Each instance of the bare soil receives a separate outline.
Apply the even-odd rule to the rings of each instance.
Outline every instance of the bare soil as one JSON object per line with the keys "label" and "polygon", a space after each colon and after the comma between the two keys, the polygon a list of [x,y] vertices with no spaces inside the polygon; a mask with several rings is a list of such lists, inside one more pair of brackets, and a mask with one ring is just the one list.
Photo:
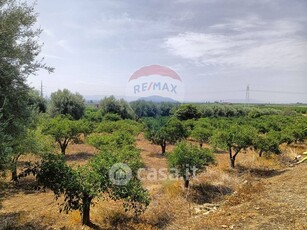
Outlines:
{"label": "bare soil", "polygon": [[[165,157],[161,155],[161,148],[145,140],[142,134],[137,137],[137,146],[141,151],[141,155],[146,168],[143,174],[143,184],[150,192],[152,201],[147,210],[138,221],[133,220],[131,214],[124,212],[120,203],[107,200],[96,199],[91,211],[91,217],[94,224],[93,229],[196,229],[293,229],[307,229],[307,163],[289,166],[288,157],[259,158],[256,153],[249,151],[239,154],[237,160],[237,168],[233,170],[228,170],[228,154],[222,152],[216,153],[217,165],[211,167],[191,182],[191,189],[187,191],[183,189],[182,181],[158,180],[151,180],[147,178],[153,169],[167,168],[167,162]],[[50,191],[38,191],[34,189],[35,183],[31,177],[22,180],[17,184],[11,183],[9,177],[0,179],[0,230],[5,229],[91,229],[80,225],[80,216],[77,211],[68,214],[60,213],[58,203]],[[66,157],[69,164],[84,164],[93,156],[97,154],[97,150],[84,144],[70,146]],[[299,153],[307,150],[305,145],[282,150],[286,152]],[[195,209],[208,204],[214,211],[194,213]],[[28,156],[21,159],[21,163],[33,158]],[[169,145],[166,152],[172,152],[173,146]],[[280,159],[284,161],[280,165]]]}

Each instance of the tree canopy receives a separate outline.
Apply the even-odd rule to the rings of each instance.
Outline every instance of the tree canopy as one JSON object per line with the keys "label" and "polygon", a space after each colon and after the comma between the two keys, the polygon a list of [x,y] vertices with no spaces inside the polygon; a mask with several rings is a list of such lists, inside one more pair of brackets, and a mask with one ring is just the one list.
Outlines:
{"label": "tree canopy", "polygon": [[48,119],[43,123],[42,128],[43,133],[47,135],[51,135],[54,139],[59,145],[61,149],[61,153],[65,156],[67,146],[72,142],[76,142],[78,141],[81,134],[86,134],[90,131],[89,127],[90,127],[88,123],[86,121],[82,120],[77,120],[79,121],[72,120],[62,115],[63,116],[58,116],[54,118]]}
{"label": "tree canopy", "polygon": [[178,170],[174,173],[179,173],[179,176],[183,177],[185,184],[186,189],[189,185],[190,178],[203,171],[207,165],[211,164],[215,162],[214,156],[213,156],[212,152],[207,149],[202,149],[186,142],[182,141],[177,144],[176,145],[173,153],[168,154],[168,161],[170,169],[174,168]]}
{"label": "tree canopy", "polygon": [[50,72],[54,70],[44,63],[42,59],[38,59],[42,45],[38,42],[39,36],[42,30],[37,28],[35,24],[37,20],[37,15],[34,10],[34,7],[24,2],[13,0],[4,0],[0,2],[0,80],[0,133],[0,138],[2,138],[0,157],[1,161],[8,158],[4,156],[10,153],[11,140],[16,139],[26,131],[27,127],[30,122],[32,113],[32,106],[29,106],[30,102],[30,88],[26,82],[27,77],[34,74],[40,69],[45,69]]}
{"label": "tree canopy", "polygon": [[[93,199],[98,196],[107,196],[113,199],[124,199],[126,210],[133,209],[137,215],[145,210],[145,209],[149,204],[149,194],[147,190],[143,189],[140,182],[136,176],[136,172],[140,166],[139,165],[140,160],[138,150],[132,154],[127,154],[125,150],[117,151],[113,152],[107,152],[103,151],[95,157],[86,165],[75,169],[67,165],[64,159],[61,155],[57,155],[49,154],[44,157],[39,167],[37,175],[38,183],[43,187],[51,189],[57,198],[64,194],[64,201],[60,210],[67,213],[71,210],[79,210],[82,217],[82,224],[86,225],[90,225],[90,209]],[[112,177],[110,175],[110,169],[117,163],[126,164],[132,172],[132,178],[124,184],[118,185],[112,181]]]}
{"label": "tree canopy", "polygon": [[134,118],[134,112],[133,110],[127,102],[123,99],[118,100],[113,96],[109,96],[111,97],[106,97],[100,101],[99,106],[102,111],[103,115],[104,114],[110,113],[117,114],[123,119],[130,119]]}
{"label": "tree canopy", "polygon": [[231,169],[235,167],[235,160],[237,156],[242,149],[246,149],[248,147],[252,146],[253,144],[254,137],[256,133],[255,129],[249,126],[245,125],[237,125],[235,126],[233,125],[229,127],[222,130],[219,130],[215,132],[211,139],[211,143],[212,143],[216,146],[228,151],[229,153],[230,165]]}
{"label": "tree canopy", "polygon": [[75,93],[75,94],[66,89],[62,90],[59,90],[51,94],[50,104],[49,107],[49,111],[51,116],[54,117],[61,114],[64,115],[69,115],[76,120],[80,119],[83,117],[85,109],[85,101],[83,97],[79,93]]}
{"label": "tree canopy", "polygon": [[189,104],[183,104],[176,110],[174,115],[180,120],[182,120],[195,119],[200,118],[201,115],[196,106]]}
{"label": "tree canopy", "polygon": [[163,155],[166,151],[166,145],[167,143],[174,144],[178,141],[185,139],[188,135],[187,129],[185,127],[181,121],[180,121],[176,118],[169,118],[171,119],[164,118],[160,117],[162,118],[158,118],[154,119],[154,118],[142,120],[144,121],[146,126],[145,137],[153,143],[161,146]]}

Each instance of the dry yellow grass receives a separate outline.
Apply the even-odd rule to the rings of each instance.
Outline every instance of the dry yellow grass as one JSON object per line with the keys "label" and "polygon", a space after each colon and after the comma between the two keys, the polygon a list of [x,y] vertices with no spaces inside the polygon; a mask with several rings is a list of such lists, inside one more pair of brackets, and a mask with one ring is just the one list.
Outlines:
{"label": "dry yellow grass", "polygon": [[[152,201],[145,213],[136,220],[131,212],[125,213],[121,202],[101,199],[95,199],[91,212],[91,218],[97,229],[218,229],[225,228],[244,229],[248,226],[252,229],[258,229],[256,221],[264,215],[271,215],[268,209],[273,208],[276,212],[287,204],[280,200],[276,191],[283,178],[289,175],[286,182],[295,183],[296,170],[306,170],[306,166],[297,166],[288,172],[284,169],[285,165],[305,148],[306,144],[301,146],[282,146],[283,153],[281,156],[259,157],[253,151],[249,150],[245,153],[240,153],[237,158],[237,168],[229,170],[228,154],[222,152],[216,153],[217,165],[211,167],[191,181],[191,187],[188,191],[184,189],[182,181],[162,180],[152,181],[147,179],[143,180],[143,184],[150,192]],[[36,191],[30,186],[34,178],[30,177],[22,180],[17,186],[9,182],[9,178],[1,179],[0,186],[0,229],[90,229],[80,225],[80,215],[77,211],[66,214],[58,212],[59,207],[51,192]],[[156,169],[167,167],[166,158],[161,156],[160,147],[151,144],[140,134],[137,141],[137,147],[141,149],[141,154],[146,167]],[[68,150],[67,160],[71,164],[82,165],[98,151],[88,145],[71,145]],[[205,215],[194,215],[194,209],[207,203],[217,204],[218,209]],[[292,222],[283,222],[281,226],[293,226],[297,229],[303,229],[303,214],[292,218]],[[296,194],[307,190],[302,180],[300,184],[291,192]],[[34,156],[24,156],[21,161],[36,160]],[[283,214],[288,217],[294,213],[284,209]],[[270,219],[266,218],[263,222],[269,226]],[[289,204],[295,203],[293,207],[297,207],[294,200],[289,200]],[[166,151],[171,151],[174,146],[168,146]],[[144,173],[145,177],[151,171],[147,170]],[[290,194],[281,191],[280,195]],[[299,172],[306,178],[304,171]],[[278,218],[278,213],[277,215],[270,218]],[[272,200],[266,200],[268,196]]]}

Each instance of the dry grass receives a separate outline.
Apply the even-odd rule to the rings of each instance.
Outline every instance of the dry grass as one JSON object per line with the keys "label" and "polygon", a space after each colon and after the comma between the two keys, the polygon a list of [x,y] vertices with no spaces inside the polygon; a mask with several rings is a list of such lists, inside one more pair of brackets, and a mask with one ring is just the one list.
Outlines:
{"label": "dry grass", "polygon": [[[270,215],[269,209],[273,206],[277,210],[284,205],[281,200],[278,204],[268,200],[264,200],[264,194],[274,194],[275,190],[270,190],[277,188],[281,182],[284,174],[289,173],[284,168],[298,154],[306,150],[306,145],[298,146],[291,146],[282,146],[283,155],[275,156],[259,157],[256,153],[250,150],[238,154],[236,162],[237,168],[229,170],[228,154],[223,152],[216,153],[217,165],[208,167],[207,170],[192,180],[190,190],[183,189],[183,180],[143,180],[144,186],[149,190],[152,200],[148,208],[143,215],[135,219],[132,213],[123,211],[122,202],[99,199],[94,200],[95,205],[91,208],[91,218],[97,229],[207,229],[238,228],[247,229],[243,226],[258,226],[253,222],[263,214]],[[33,178],[24,179],[18,184],[12,184],[8,178],[0,180],[0,229],[91,229],[80,225],[80,215],[77,211],[66,214],[58,212],[59,208],[58,203],[51,192],[35,191],[31,186]],[[144,139],[143,135],[139,135],[137,139],[137,147],[142,151],[141,155],[147,169],[144,173],[144,177],[150,173],[150,168],[154,169],[167,168],[166,158],[162,156],[160,146],[153,145]],[[69,146],[66,157],[69,164],[83,165],[98,151],[88,145],[80,144]],[[193,215],[194,208],[207,203],[218,204],[218,210],[205,215]],[[36,160],[35,156],[28,155],[21,158],[20,168],[24,162]],[[298,230],[303,225],[299,218],[293,218],[293,226],[297,226]],[[174,146],[167,146],[167,151],[171,151]],[[294,189],[299,190],[303,184]],[[278,199],[278,195],[271,198]],[[294,179],[290,176],[288,180]]]}

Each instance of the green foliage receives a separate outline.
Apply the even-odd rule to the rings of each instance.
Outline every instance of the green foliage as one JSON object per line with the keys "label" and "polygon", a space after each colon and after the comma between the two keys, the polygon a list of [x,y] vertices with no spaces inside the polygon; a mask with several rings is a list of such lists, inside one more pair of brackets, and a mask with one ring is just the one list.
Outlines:
{"label": "green foliage", "polygon": [[61,210],[68,212],[71,210],[79,210],[82,215],[82,223],[88,225],[90,222],[90,217],[89,215],[92,199],[98,196],[107,196],[115,200],[122,199],[126,202],[125,205],[126,210],[133,208],[137,214],[145,210],[150,201],[148,192],[142,188],[140,181],[135,176],[125,185],[121,185],[121,186],[113,184],[109,175],[110,168],[116,163],[126,163],[131,169],[134,176],[140,165],[140,157],[138,151],[126,150],[118,150],[114,152],[109,152],[103,151],[92,159],[87,165],[73,169],[65,163],[63,156],[49,154],[44,157],[38,171],[37,177],[38,181],[43,187],[51,189],[57,198],[64,194],[64,202]]}
{"label": "green foliage", "polygon": [[41,155],[47,152],[49,152],[53,150],[52,146],[53,146],[52,142],[53,142],[51,138],[42,134],[40,129],[32,129],[28,128],[23,134],[23,135],[18,136],[18,138],[14,139],[11,141],[12,147],[10,156],[8,166],[11,171],[12,175],[12,180],[16,181],[18,180],[17,169],[17,164],[20,157],[24,154],[30,154]]}
{"label": "green foliage", "polygon": [[145,117],[155,117],[159,114],[158,110],[157,103],[145,101],[146,100],[138,100],[130,103],[131,107],[134,111],[136,115],[138,118]]}
{"label": "green foliage", "polygon": [[195,119],[200,118],[201,115],[196,106],[189,104],[184,104],[180,106],[179,107],[175,112],[174,116],[180,120],[182,120]]}
{"label": "green foliage", "polygon": [[103,121],[99,124],[95,130],[95,132],[102,133],[112,133],[118,131],[123,131],[131,133],[132,135],[136,135],[141,132],[142,128],[142,126],[141,124],[137,122],[132,120],[126,119],[127,120],[109,121]]}
{"label": "green foliage", "polygon": [[121,116],[117,114],[108,113],[104,115],[103,118],[104,121],[115,121],[122,120]]}
{"label": "green foliage", "polygon": [[131,107],[134,111],[135,114],[137,118],[150,117],[166,116],[170,116],[174,108],[177,107],[177,104],[169,102],[165,102],[157,103],[150,101],[141,100],[137,100],[130,103]]}
{"label": "green foliage", "polygon": [[246,107],[241,105],[223,104],[206,104],[204,105],[199,105],[198,107],[202,117],[232,117],[247,116],[247,115],[253,118],[260,117],[264,115],[268,115],[279,114],[282,112],[278,109],[264,107],[260,107],[252,106]]}
{"label": "green foliage", "polygon": [[99,106],[102,111],[103,115],[104,114],[110,113],[117,114],[123,119],[133,119],[134,117],[134,112],[130,106],[124,99],[116,100],[114,96],[109,96],[111,97],[106,97],[102,100],[100,101]]}
{"label": "green foliage", "polygon": [[109,133],[92,134],[87,137],[87,143],[88,143],[101,150],[105,149],[124,148],[134,147],[135,142],[135,138],[134,137],[131,133],[122,131],[116,131],[111,134]]}
{"label": "green foliage", "polygon": [[36,72],[40,68],[46,68],[52,70],[45,66],[41,61],[37,61],[36,58],[40,53],[41,47],[37,40],[41,32],[41,30],[34,27],[38,17],[34,11],[34,7],[30,6],[26,3],[21,3],[14,0],[4,0],[0,2],[1,13],[0,11],[1,39],[1,57],[6,57],[1,59],[1,62],[6,62],[17,69],[21,75],[26,76]]}
{"label": "green foliage", "polygon": [[30,88],[26,82],[27,77],[34,74],[41,69],[45,69],[49,71],[54,70],[46,65],[40,60],[36,60],[41,50],[41,46],[38,41],[41,30],[35,26],[37,17],[33,6],[29,6],[28,4],[13,0],[4,0],[0,2],[0,92],[0,166],[8,163],[9,156],[12,152],[12,140],[24,135],[29,124],[31,124],[32,108],[31,103]]}
{"label": "green foliage", "polygon": [[168,163],[170,168],[175,168],[177,169],[176,173],[183,178],[186,183],[186,187],[188,187],[188,182],[191,176],[194,176],[204,170],[206,166],[215,162],[214,156],[210,150],[197,147],[184,141],[176,144],[175,148],[173,152],[167,155],[168,159]]}
{"label": "green foliage", "polygon": [[235,126],[233,125],[228,128],[221,130],[216,130],[210,140],[213,145],[220,148],[228,151],[229,152],[230,160],[230,165],[233,169],[235,165],[235,161],[236,157],[241,150],[252,146],[253,145],[253,141],[257,132],[256,131],[253,127],[245,125],[237,125]]}
{"label": "green foliage", "polygon": [[200,147],[202,147],[203,143],[208,143],[210,138],[212,135],[213,134],[213,130],[209,128],[205,128],[200,126],[197,126],[191,133],[191,137],[195,140],[200,144]]}
{"label": "green foliage", "polygon": [[83,97],[78,93],[73,94],[67,89],[62,90],[59,90],[51,94],[51,98],[49,108],[49,112],[52,117],[54,117],[58,115],[69,115],[76,120],[80,119],[83,117],[85,109],[85,101]]}
{"label": "green foliage", "polygon": [[42,130],[44,134],[49,135],[51,135],[54,139],[59,145],[61,149],[62,154],[66,155],[65,154],[66,149],[69,143],[74,142],[78,142],[81,134],[86,134],[90,132],[90,126],[87,121],[81,120],[75,121],[63,116],[57,116],[57,117],[46,120],[43,124]]}
{"label": "green foliage", "polygon": [[280,137],[277,131],[269,131],[268,133],[264,134],[258,134],[255,138],[253,145],[255,149],[259,151],[259,156],[263,155],[262,154],[262,153],[266,153],[268,154],[273,153],[277,154],[281,153],[280,150],[279,146],[280,142]]}
{"label": "green foliage", "polygon": [[47,110],[47,100],[42,97],[41,96],[37,90],[31,90],[29,94],[30,94],[29,103],[29,105],[33,107],[33,109],[38,111],[40,113],[45,113]]}
{"label": "green foliage", "polygon": [[187,131],[182,122],[179,120],[175,118],[170,118],[172,119],[169,119],[165,126],[161,129],[166,133],[167,136],[166,139],[168,143],[174,144],[178,141],[182,140],[186,138],[187,138]]}
{"label": "green foliage", "polygon": [[166,143],[175,144],[176,142],[186,138],[188,135],[187,129],[186,128],[182,122],[175,118],[173,118],[169,119],[160,117],[160,118],[143,119],[143,123],[144,122],[146,126],[145,137],[153,143],[161,146],[162,150],[162,154],[164,154],[166,149]]}
{"label": "green foliage", "polygon": [[[6,167],[5,166],[9,161],[9,156],[12,151],[12,149],[10,145],[7,144],[11,141],[11,140],[10,136],[5,133],[5,129],[7,125],[7,123],[0,123],[0,170],[2,170]],[[2,112],[2,108],[0,108],[0,120],[3,115]]]}
{"label": "green foliage", "polygon": [[103,118],[101,110],[99,110],[96,108],[86,107],[85,111],[84,118],[85,119],[90,122],[101,122]]}

